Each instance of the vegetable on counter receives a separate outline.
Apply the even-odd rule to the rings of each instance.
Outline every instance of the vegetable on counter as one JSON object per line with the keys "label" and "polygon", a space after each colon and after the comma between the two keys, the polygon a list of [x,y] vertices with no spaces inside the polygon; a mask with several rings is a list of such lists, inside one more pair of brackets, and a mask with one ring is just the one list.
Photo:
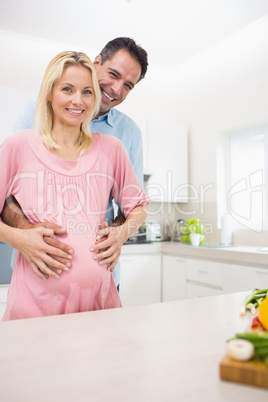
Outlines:
{"label": "vegetable on counter", "polygon": [[238,361],[247,361],[251,359],[252,359],[255,353],[254,349],[254,345],[250,341],[243,339],[233,339],[228,342],[227,349],[227,353],[231,359]]}
{"label": "vegetable on counter", "polygon": [[268,330],[268,296],[266,295],[265,299],[263,299],[259,306],[258,312],[259,314],[259,319],[262,325],[267,332]]}
{"label": "vegetable on counter", "polygon": [[[266,331],[260,331],[258,332],[248,332],[236,334],[236,340],[245,340],[250,342],[253,344],[256,357],[264,361],[264,362],[268,367],[268,332]],[[233,338],[230,342],[234,340]]]}
{"label": "vegetable on counter", "polygon": [[255,316],[252,320],[251,327],[252,329],[256,329],[260,328],[261,330],[265,330],[265,329],[262,324],[258,316]]}
{"label": "vegetable on counter", "polygon": [[245,315],[247,310],[250,310],[253,315],[257,314],[256,313],[256,310],[259,306],[260,304],[265,298],[268,292],[268,289],[261,289],[263,290],[258,289],[254,289],[250,294],[246,296],[246,297],[243,301],[240,308],[240,315],[243,316]]}
{"label": "vegetable on counter", "polygon": [[[262,360],[268,366],[268,289],[254,289],[243,301],[240,308],[240,315],[245,315],[247,310],[250,310],[252,314],[256,314],[258,308],[258,314],[252,319],[251,328],[247,332],[235,334],[237,335],[228,341],[227,352],[230,357],[235,360],[242,361],[250,360],[253,357]],[[248,344],[251,343],[251,349]]]}

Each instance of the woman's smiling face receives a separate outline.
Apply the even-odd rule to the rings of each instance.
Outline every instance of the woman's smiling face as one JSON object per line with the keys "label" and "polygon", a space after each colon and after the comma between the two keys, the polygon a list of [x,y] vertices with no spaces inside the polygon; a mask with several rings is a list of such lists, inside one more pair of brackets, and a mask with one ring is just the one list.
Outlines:
{"label": "woman's smiling face", "polygon": [[81,123],[87,118],[94,104],[95,99],[92,81],[91,73],[85,66],[77,66],[69,66],[64,70],[60,79],[56,81],[53,87],[51,99],[51,103],[53,111],[53,127],[60,125],[65,126],[76,126],[80,127]]}

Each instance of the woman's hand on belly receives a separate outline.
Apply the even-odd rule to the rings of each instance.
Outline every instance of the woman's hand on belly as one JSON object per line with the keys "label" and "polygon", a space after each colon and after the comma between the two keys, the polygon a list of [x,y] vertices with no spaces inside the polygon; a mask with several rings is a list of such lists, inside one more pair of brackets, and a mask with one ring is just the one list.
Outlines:
{"label": "woman's hand on belly", "polygon": [[107,222],[103,222],[99,225],[99,229],[100,229],[98,233],[96,245],[89,250],[93,252],[98,250],[98,254],[94,255],[92,259],[99,261],[99,265],[108,264],[108,269],[112,272],[114,268],[117,263],[121,253],[121,249],[124,242],[123,238],[119,235],[121,234],[120,227],[112,227],[108,226]]}

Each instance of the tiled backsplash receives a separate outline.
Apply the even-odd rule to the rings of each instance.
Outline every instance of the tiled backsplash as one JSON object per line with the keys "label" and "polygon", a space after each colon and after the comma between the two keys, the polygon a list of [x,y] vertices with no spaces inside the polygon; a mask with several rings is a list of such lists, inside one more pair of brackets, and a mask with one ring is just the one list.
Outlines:
{"label": "tiled backsplash", "polygon": [[[208,202],[202,205],[198,203],[191,202],[178,204],[164,203],[157,203],[151,202],[148,207],[148,213],[147,222],[156,221],[163,225],[166,225],[170,230],[171,236],[174,234],[176,221],[180,219],[186,220],[198,217],[204,225],[205,229],[206,242],[220,244],[220,228],[218,228],[217,217],[217,202]],[[243,230],[237,230],[233,231],[232,240],[234,244],[250,246],[268,247],[268,231],[256,232],[253,230],[245,229]]]}
{"label": "tiled backsplash", "polygon": [[213,242],[217,242],[219,241],[218,237],[219,235],[217,227],[216,208],[215,204],[210,205],[206,204],[205,208],[201,207],[199,203],[182,203],[178,204],[164,203],[157,203],[151,202],[148,207],[148,214],[147,221],[158,221],[160,224],[169,226],[171,233],[171,237],[174,233],[177,220],[182,219],[185,221],[198,217],[204,225],[206,238],[206,241]]}

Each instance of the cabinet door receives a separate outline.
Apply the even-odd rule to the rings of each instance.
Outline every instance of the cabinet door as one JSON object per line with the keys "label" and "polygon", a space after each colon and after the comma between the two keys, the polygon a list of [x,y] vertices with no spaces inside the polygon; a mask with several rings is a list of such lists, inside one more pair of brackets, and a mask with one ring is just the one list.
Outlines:
{"label": "cabinet door", "polygon": [[226,264],[217,262],[203,260],[199,260],[187,259],[187,269],[186,274],[187,280],[195,281],[210,285],[217,287],[222,287],[223,283],[223,273]]}
{"label": "cabinet door", "polygon": [[200,285],[191,283],[187,283],[186,288],[186,293],[187,299],[188,299],[213,296],[222,294],[223,293],[222,290],[211,287],[208,287],[204,285]]}
{"label": "cabinet door", "polygon": [[186,276],[186,295],[187,299],[212,296],[222,294],[223,280],[223,273],[226,264],[212,261],[187,259]]}
{"label": "cabinet door", "polygon": [[142,305],[159,302],[161,301],[161,254],[144,254],[136,255],[125,255],[120,257],[121,276],[120,285],[120,295],[123,307],[128,306]]}
{"label": "cabinet door", "polygon": [[188,201],[188,153],[187,130],[186,126],[181,126],[175,123],[165,121],[165,122],[154,120],[148,122],[148,166],[151,170],[152,174],[146,187],[148,196],[155,202],[184,202]]}
{"label": "cabinet door", "polygon": [[184,299],[186,298],[186,260],[175,256],[163,255],[162,260],[162,302]]}
{"label": "cabinet door", "polygon": [[243,291],[251,291],[255,288],[264,289],[268,289],[268,268],[261,268],[249,266],[245,266],[233,264],[228,264],[227,268],[224,270],[223,285],[223,289],[224,293],[229,293]]}
{"label": "cabinet door", "polygon": [[9,287],[9,285],[0,285],[0,320],[1,320],[5,312],[6,307],[7,295]]}

